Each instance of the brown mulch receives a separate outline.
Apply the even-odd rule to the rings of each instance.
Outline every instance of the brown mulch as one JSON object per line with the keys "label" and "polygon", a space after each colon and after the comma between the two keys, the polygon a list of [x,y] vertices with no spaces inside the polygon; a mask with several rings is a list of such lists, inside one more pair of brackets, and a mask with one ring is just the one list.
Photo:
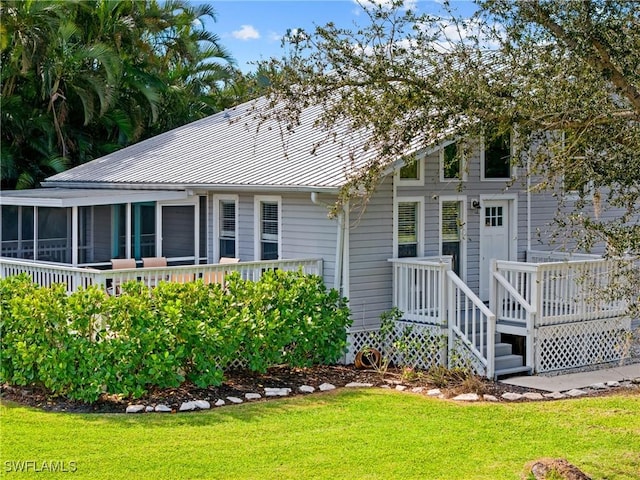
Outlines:
{"label": "brown mulch", "polygon": [[[176,388],[157,389],[151,390],[141,398],[133,400],[114,395],[103,395],[95,403],[86,403],[53,396],[43,389],[3,385],[0,392],[0,398],[23,405],[39,408],[49,411],[60,411],[80,413],[122,413],[131,404],[153,405],[164,404],[176,411],[184,401],[207,400],[213,405],[219,398],[225,400],[229,396],[243,398],[246,393],[258,393],[264,395],[264,387],[285,387],[293,389],[289,396],[302,395],[298,390],[301,385],[308,385],[317,388],[325,382],[340,388],[351,382],[370,383],[377,387],[392,388],[401,384],[406,386],[409,393],[413,387],[423,387],[422,394],[426,395],[427,390],[436,387],[428,382],[424,375],[419,375],[411,381],[403,379],[399,370],[390,369],[383,375],[378,371],[357,369],[352,365],[336,365],[305,368],[273,367],[263,374],[240,370],[228,372],[222,385],[213,387],[201,388],[187,382]],[[468,385],[450,385],[440,389],[446,398],[450,398],[460,393],[469,393],[470,389],[476,393],[492,395],[503,401],[500,397],[505,392],[525,393],[535,390],[500,383],[478,378],[474,378]],[[611,389],[605,392],[594,392],[589,395],[601,395],[610,393],[616,389]],[[260,401],[266,401],[273,397],[263,397]]]}

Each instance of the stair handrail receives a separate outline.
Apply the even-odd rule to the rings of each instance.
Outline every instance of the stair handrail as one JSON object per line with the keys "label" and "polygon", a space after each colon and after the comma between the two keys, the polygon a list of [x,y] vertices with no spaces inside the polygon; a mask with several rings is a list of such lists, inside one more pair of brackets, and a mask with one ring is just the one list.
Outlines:
{"label": "stair handrail", "polygon": [[[463,332],[454,322],[453,305],[450,305],[447,314],[447,321],[450,331],[449,337],[450,345],[450,349],[454,333],[476,357],[485,367],[486,371],[485,373],[487,378],[493,378],[495,371],[495,346],[496,316],[485,304],[466,284],[454,271],[448,269],[447,276],[450,285],[452,284],[463,292],[476,308],[487,318],[486,337],[486,344],[487,352],[485,356],[468,337],[467,333]],[[451,300],[453,293],[453,288],[448,288]]]}
{"label": "stair handrail", "polygon": [[494,277],[512,296],[529,314],[533,314],[537,313],[536,307],[529,303],[511,284],[500,272],[494,271],[493,273]]}

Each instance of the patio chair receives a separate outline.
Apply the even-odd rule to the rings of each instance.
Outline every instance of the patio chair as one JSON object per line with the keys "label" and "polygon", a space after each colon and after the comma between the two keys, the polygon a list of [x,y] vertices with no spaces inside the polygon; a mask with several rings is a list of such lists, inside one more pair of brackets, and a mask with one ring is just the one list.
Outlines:
{"label": "patio chair", "polygon": [[[126,259],[110,259],[112,270],[129,269],[133,269],[137,267],[135,258],[130,258]],[[120,293],[120,287],[123,282],[122,278],[114,277],[112,280],[111,286],[106,289],[109,294],[116,295]]]}
{"label": "patio chair", "polygon": [[[166,257],[143,257],[142,260],[143,264],[143,268],[160,268],[167,267],[167,261]],[[143,277],[143,281],[147,286],[151,287],[155,287],[159,281],[166,281],[169,277],[165,275],[160,275],[157,274],[153,275],[148,275]]]}
{"label": "patio chair", "polygon": [[[203,283],[208,284],[216,283],[224,286],[225,271],[216,271],[214,272],[204,272],[202,276]],[[218,264],[234,264],[239,263],[240,259],[232,257],[220,257]]]}

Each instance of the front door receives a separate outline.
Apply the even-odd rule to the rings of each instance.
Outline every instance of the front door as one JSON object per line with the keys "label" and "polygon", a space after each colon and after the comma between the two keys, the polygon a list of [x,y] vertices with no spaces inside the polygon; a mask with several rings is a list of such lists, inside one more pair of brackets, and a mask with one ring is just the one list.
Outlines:
{"label": "front door", "polygon": [[510,212],[511,202],[508,200],[483,200],[481,208],[480,231],[480,297],[484,302],[489,300],[490,271],[492,259],[505,260],[510,260],[514,252],[512,252],[512,238],[510,220]]}

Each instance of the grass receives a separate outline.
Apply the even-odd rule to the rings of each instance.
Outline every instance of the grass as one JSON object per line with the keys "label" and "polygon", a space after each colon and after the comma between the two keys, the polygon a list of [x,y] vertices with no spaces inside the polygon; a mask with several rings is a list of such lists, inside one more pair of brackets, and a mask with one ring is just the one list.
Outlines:
{"label": "grass", "polygon": [[461,404],[383,390],[342,390],[334,393],[241,405],[197,413],[172,415],[76,414],[50,413],[9,404],[0,405],[1,425],[0,477],[9,478],[41,478],[66,475],[59,473],[8,473],[11,462],[32,460],[41,466],[42,462],[74,462],[77,469],[70,478],[112,479],[125,478],[150,479],[258,479],[262,478],[391,479],[519,479],[525,474],[525,463],[543,457],[565,458],[593,477],[604,479],[637,479],[640,475],[640,395],[626,395],[577,399],[552,402]]}

